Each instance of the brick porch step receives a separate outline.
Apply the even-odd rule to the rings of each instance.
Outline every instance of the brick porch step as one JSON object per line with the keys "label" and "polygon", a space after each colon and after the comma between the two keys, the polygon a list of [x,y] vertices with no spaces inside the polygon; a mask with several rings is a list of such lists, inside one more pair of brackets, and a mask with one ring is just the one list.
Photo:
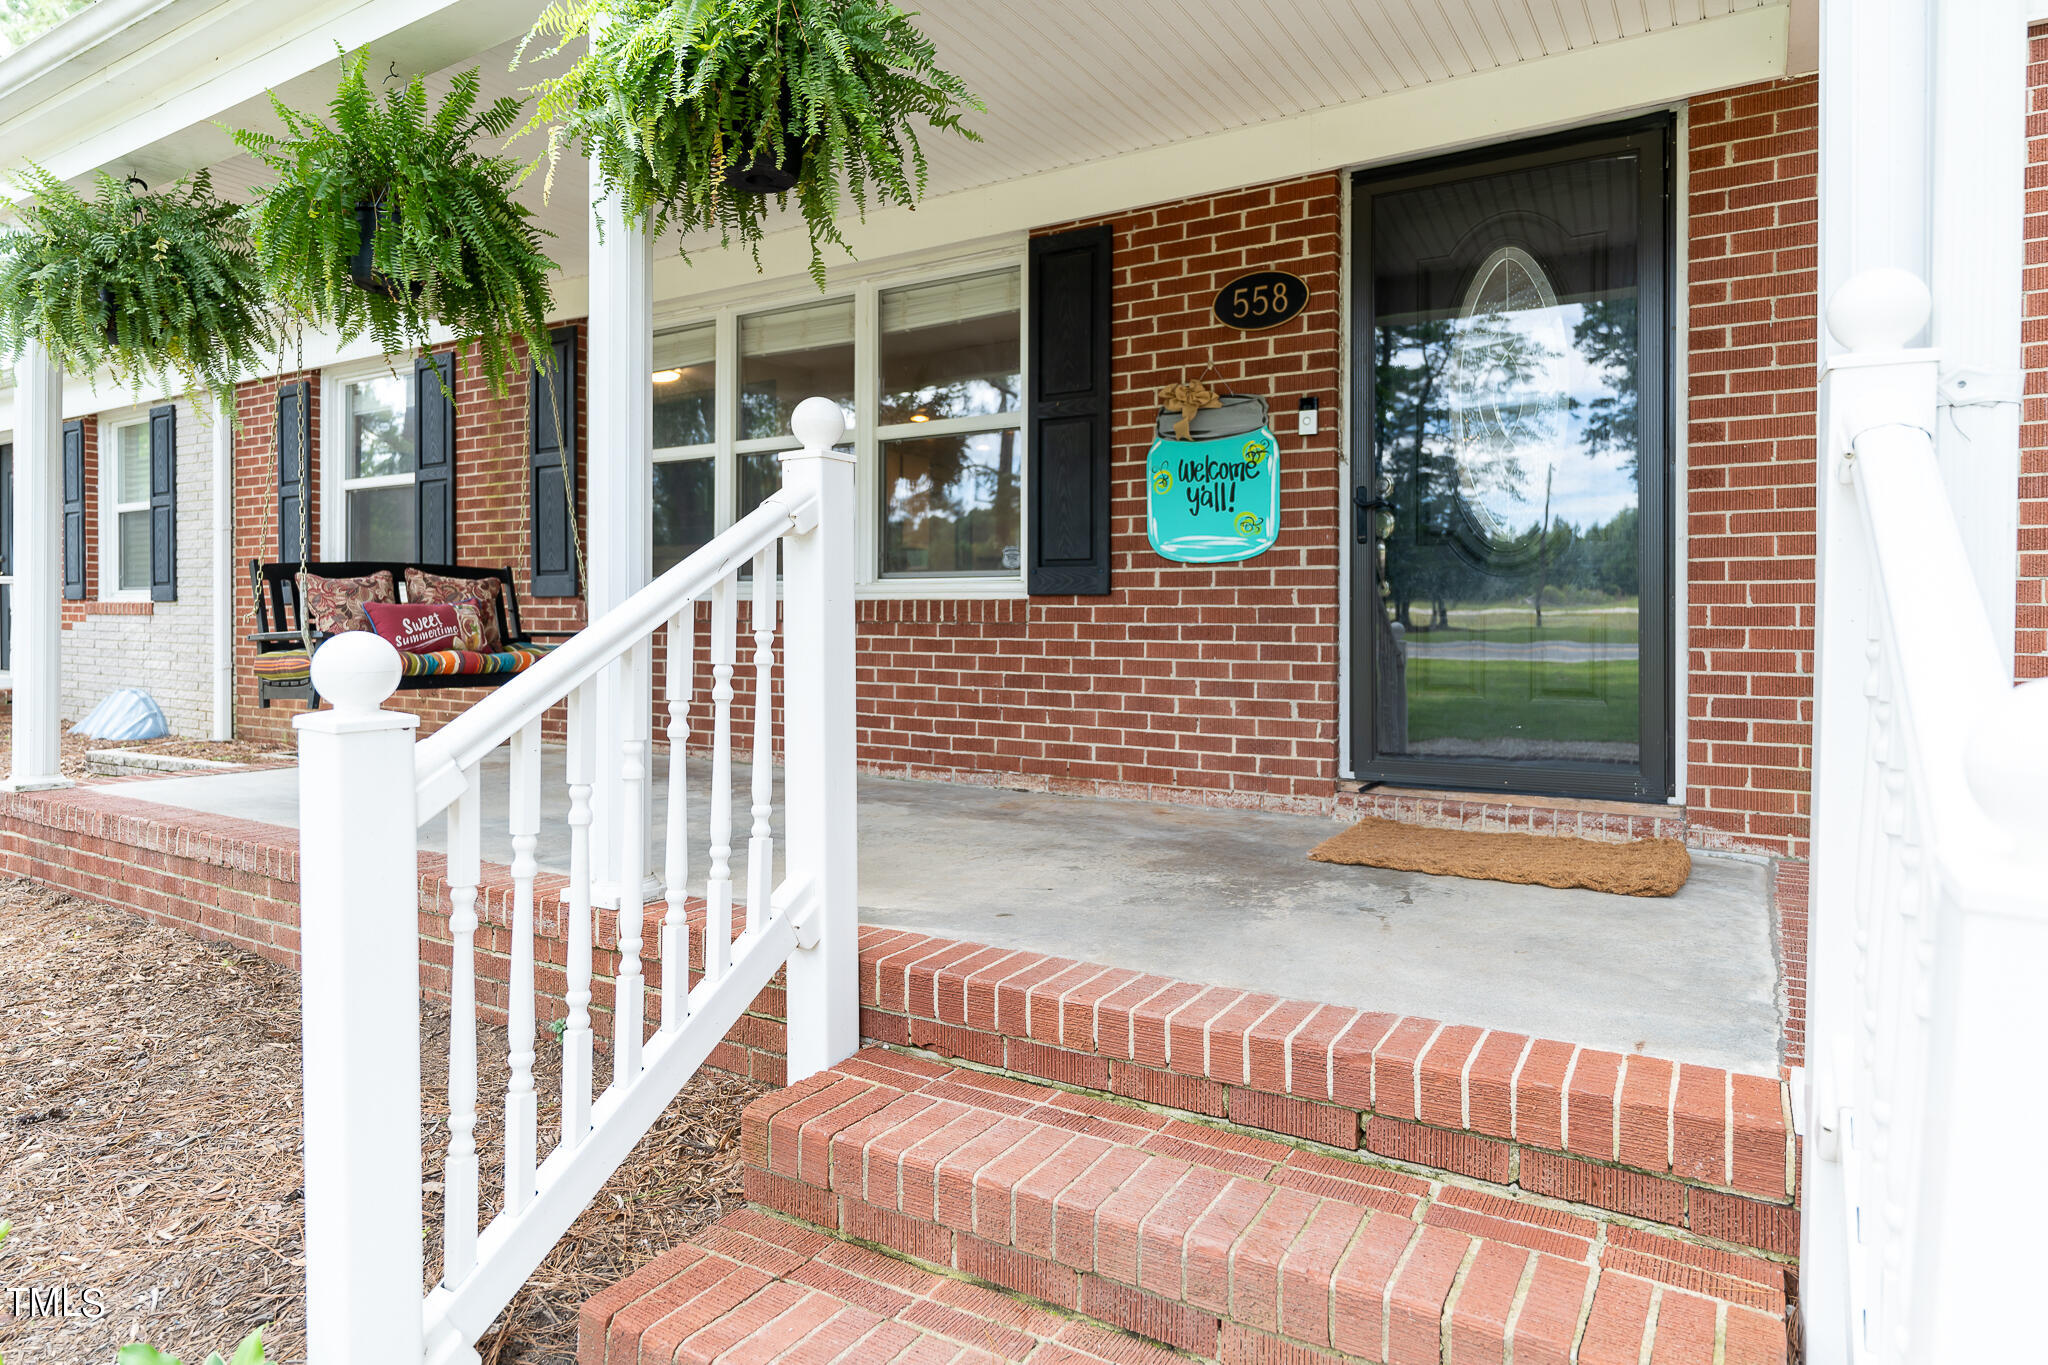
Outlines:
{"label": "brick porch step", "polygon": [[1076,960],[868,926],[861,933],[861,1033],[867,1040],[924,1050],[1007,1072],[1228,1121],[1237,1125],[1527,1189],[1788,1257],[1798,1252],[1797,1152],[1784,1080],[1412,1016],[1291,1000]]}
{"label": "brick porch step", "polygon": [[[738,1361],[944,1359],[977,1348],[1006,1359],[1087,1360],[1062,1312],[1226,1365],[1322,1365],[1326,1362],[1653,1362],[1657,1365],[1744,1365],[1785,1360],[1783,1266],[1513,1195],[1415,1175],[1182,1120],[1146,1109],[874,1049],[748,1107],[743,1135],[749,1198],[805,1223],[1025,1297],[975,1311],[1015,1332],[999,1348],[932,1325],[934,1316],[836,1277],[854,1250],[754,1222],[741,1229],[800,1258],[789,1271],[746,1258],[760,1282],[705,1259],[735,1227],[731,1224],[591,1303],[584,1320],[586,1361],[667,1360],[685,1326],[709,1353],[673,1357]],[[852,1353],[836,1333],[880,1331],[883,1318],[936,1334],[932,1341],[904,1339],[900,1355]],[[968,1290],[909,1276],[930,1271],[865,1261],[863,1275],[930,1303]],[[1126,1340],[1104,1359],[1146,1361],[1140,1341]],[[650,1347],[648,1315],[659,1308],[667,1324]],[[727,1288],[707,1299],[707,1275]]]}
{"label": "brick porch step", "polygon": [[906,1365],[978,1365],[1007,1360],[1049,1365],[1185,1365],[1183,1356],[1074,1317],[1052,1312],[1011,1294],[940,1274],[778,1218],[744,1209],[585,1304],[581,1314],[578,1365],[707,1365],[711,1362],[902,1362]]}

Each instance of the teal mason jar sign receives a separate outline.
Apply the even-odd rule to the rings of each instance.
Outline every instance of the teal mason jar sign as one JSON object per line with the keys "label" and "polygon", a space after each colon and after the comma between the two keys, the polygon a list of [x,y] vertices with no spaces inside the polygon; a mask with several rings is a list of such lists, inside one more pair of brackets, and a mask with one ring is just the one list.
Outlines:
{"label": "teal mason jar sign", "polygon": [[1280,514],[1279,454],[1264,400],[1251,396],[1213,395],[1198,386],[1184,386],[1199,391],[1192,400],[1173,390],[1179,408],[1161,411],[1156,438],[1148,455],[1148,535],[1152,548],[1165,559],[1189,563],[1216,563],[1246,560],[1268,551],[1276,541]]}

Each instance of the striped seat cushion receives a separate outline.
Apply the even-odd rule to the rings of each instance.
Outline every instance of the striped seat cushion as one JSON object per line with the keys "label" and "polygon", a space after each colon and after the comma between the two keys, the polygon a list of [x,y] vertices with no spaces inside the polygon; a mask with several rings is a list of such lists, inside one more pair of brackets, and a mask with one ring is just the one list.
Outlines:
{"label": "striped seat cushion", "polygon": [[[524,671],[553,648],[552,644],[525,643],[500,652],[483,653],[468,651],[400,652],[404,677],[514,674]],[[263,652],[256,655],[251,668],[260,679],[275,683],[304,680],[310,676],[309,654],[302,648]]]}
{"label": "striped seat cushion", "polygon": [[521,644],[499,652],[482,653],[469,651],[400,652],[405,677],[465,674],[469,675],[512,674],[524,671],[546,654],[553,645]]}
{"label": "striped seat cushion", "polygon": [[304,648],[261,651],[255,656],[252,666],[253,671],[259,678],[274,682],[298,681],[307,679],[310,675],[309,654]]}

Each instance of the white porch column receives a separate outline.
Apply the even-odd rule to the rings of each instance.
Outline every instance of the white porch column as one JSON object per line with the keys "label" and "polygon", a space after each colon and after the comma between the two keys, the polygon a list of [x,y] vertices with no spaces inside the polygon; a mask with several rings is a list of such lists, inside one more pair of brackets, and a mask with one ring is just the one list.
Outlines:
{"label": "white porch column", "polygon": [[[589,363],[587,369],[587,523],[582,530],[588,580],[585,585],[589,620],[595,621],[651,579],[652,399],[652,240],[645,218],[628,223],[617,195],[603,195],[593,166],[592,199],[597,209],[590,232]],[[593,793],[592,874],[597,901],[617,904],[615,820],[623,808],[619,756],[622,670],[615,664],[602,677],[596,711],[597,780]],[[652,706],[644,695],[631,704]]]}
{"label": "white porch column", "polygon": [[62,374],[41,345],[31,342],[24,350],[18,372],[13,468],[15,569],[12,593],[12,762],[6,790],[35,790],[72,785],[60,775],[62,493]]}
{"label": "white porch column", "polygon": [[1937,457],[2002,658],[2010,671],[2015,647],[2015,594],[2022,373],[2021,309],[2026,168],[2027,0],[1941,0],[1934,12],[1931,181],[1933,344],[1941,353]]}
{"label": "white porch column", "polygon": [[233,422],[226,400],[215,403],[212,432],[212,488],[211,529],[213,538],[211,567],[213,676],[210,737],[218,742],[233,739],[234,632],[234,583],[233,507],[234,501]]}
{"label": "white porch column", "polygon": [[[1829,457],[1840,386],[1831,376],[1820,385],[1817,479],[1818,560],[1806,1059],[1803,1096],[1802,1315],[1810,1360],[1845,1361],[1849,1358],[1849,1272],[1840,1250],[1847,1209],[1841,1167],[1836,1161],[1837,1065],[1852,1054],[1848,1033],[1854,1026],[1854,873],[1870,712],[1866,693],[1869,577],[1853,487],[1841,481]],[[1928,209],[1930,0],[1822,0],[1820,46],[1820,302],[1824,311],[1851,276],[1890,266],[1927,279],[1930,229]],[[1824,366],[1844,356],[1847,348],[1823,326],[1818,343]],[[1886,349],[1911,346],[1915,336],[1887,337]],[[1931,421],[1931,410],[1910,420]]]}

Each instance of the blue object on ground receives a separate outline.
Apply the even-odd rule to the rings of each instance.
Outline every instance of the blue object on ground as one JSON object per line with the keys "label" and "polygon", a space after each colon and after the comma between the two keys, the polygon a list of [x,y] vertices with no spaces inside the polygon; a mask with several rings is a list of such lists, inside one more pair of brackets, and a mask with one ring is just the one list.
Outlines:
{"label": "blue object on ground", "polygon": [[140,689],[129,688],[116,692],[106,698],[72,728],[72,733],[103,740],[145,740],[165,737],[169,734],[167,722],[160,708],[148,693]]}

